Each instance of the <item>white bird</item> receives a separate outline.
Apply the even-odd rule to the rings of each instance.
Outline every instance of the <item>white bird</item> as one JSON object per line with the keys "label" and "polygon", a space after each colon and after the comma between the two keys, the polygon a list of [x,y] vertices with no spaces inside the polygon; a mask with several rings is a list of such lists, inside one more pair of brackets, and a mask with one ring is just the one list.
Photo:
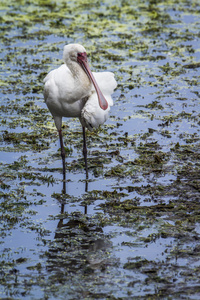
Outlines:
{"label": "white bird", "polygon": [[63,165],[63,175],[65,181],[65,151],[63,141],[61,128],[62,126],[62,117],[78,117],[81,123],[83,130],[83,150],[86,172],[86,177],[88,177],[87,158],[87,151],[85,133],[85,127],[91,131],[94,128],[96,128],[107,120],[110,107],[113,103],[111,96],[117,84],[113,73],[109,72],[92,73],[88,64],[86,50],[81,44],[70,44],[64,46],[64,50],[63,55],[64,63],[58,68],[48,73],[44,80],[44,97],[46,104],[50,111],[54,119],[55,124],[59,134],[61,149],[61,154]]}

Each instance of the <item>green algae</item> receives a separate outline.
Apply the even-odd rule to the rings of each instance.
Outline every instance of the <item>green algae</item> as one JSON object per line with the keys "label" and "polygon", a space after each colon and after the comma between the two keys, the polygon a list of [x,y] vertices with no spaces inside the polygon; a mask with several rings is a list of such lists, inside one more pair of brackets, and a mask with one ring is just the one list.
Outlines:
{"label": "green algae", "polygon": [[[82,1],[7,1],[1,2],[1,63],[2,75],[0,81],[1,85],[0,122],[1,126],[0,143],[2,158],[0,166],[0,186],[1,250],[0,296],[21,299],[38,297],[49,299],[79,299],[83,297],[93,299],[152,299],[165,298],[170,299],[191,298],[198,299],[199,291],[199,193],[200,189],[199,182],[199,69],[199,5],[198,1],[167,1],[162,2],[154,1]],[[114,95],[114,104],[109,121],[98,130],[87,134],[89,175],[88,183],[84,177],[84,161],[82,157],[82,133],[78,121],[72,119],[62,126],[67,155],[67,194],[61,192],[62,171],[57,133],[50,114],[43,104],[43,79],[48,72],[62,63],[62,50],[65,43],[81,42],[87,50],[92,69],[97,71],[108,70],[115,72],[118,88]],[[21,246],[14,246],[15,235],[22,238]],[[29,248],[25,241],[27,236],[34,241]],[[54,225],[48,226],[49,222],[58,222]],[[55,209],[61,205],[61,213]],[[88,215],[79,212],[88,210]],[[90,215],[90,207],[95,208]]]}

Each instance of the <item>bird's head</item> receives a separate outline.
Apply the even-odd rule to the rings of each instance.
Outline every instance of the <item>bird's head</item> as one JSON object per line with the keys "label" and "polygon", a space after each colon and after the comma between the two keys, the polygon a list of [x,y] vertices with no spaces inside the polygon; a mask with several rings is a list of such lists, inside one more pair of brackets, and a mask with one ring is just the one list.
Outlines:
{"label": "bird's head", "polygon": [[99,103],[99,107],[100,105],[101,109],[106,110],[108,107],[108,103],[104,96],[103,95],[92,73],[89,65],[85,48],[82,45],[78,44],[69,44],[64,47],[64,51],[63,55],[64,61],[67,63],[70,59],[70,61],[77,62],[85,72],[86,74],[93,84],[95,88],[98,97]]}
{"label": "bird's head", "polygon": [[78,53],[86,53],[86,51],[84,47],[82,45],[78,44],[67,44],[69,45],[65,45],[64,48],[63,54],[63,58],[65,62],[69,60],[77,62]]}

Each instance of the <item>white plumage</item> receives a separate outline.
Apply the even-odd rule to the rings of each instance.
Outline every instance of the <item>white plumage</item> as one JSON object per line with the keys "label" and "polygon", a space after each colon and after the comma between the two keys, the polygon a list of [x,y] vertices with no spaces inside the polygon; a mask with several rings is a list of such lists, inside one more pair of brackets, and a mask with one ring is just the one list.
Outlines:
{"label": "white plumage", "polygon": [[114,74],[110,72],[106,72],[96,73],[94,72],[93,74],[98,84],[100,89],[102,92],[108,103],[108,107],[105,111],[99,106],[98,97],[96,92],[94,86],[92,86],[92,93],[91,95],[86,102],[81,112],[81,116],[80,121],[82,125],[82,126],[87,127],[90,131],[94,128],[97,128],[105,122],[108,118],[108,114],[110,110],[110,106],[113,106],[113,101],[111,97],[111,95],[116,87],[117,86],[116,82],[114,78]]}
{"label": "white plumage", "polygon": [[[91,130],[103,124],[107,120],[110,107],[114,104],[111,95],[117,85],[113,73],[109,72],[92,73],[87,60],[86,50],[82,45],[76,44],[65,45],[63,54],[64,64],[49,73],[44,80],[45,85],[44,88],[44,95],[45,101],[54,119],[60,137],[61,147],[61,153],[63,160],[63,175],[65,171],[65,164],[64,160],[65,156],[62,138],[62,134],[61,130],[62,124],[62,117],[78,117],[83,127],[83,137],[85,141],[85,127]],[[83,149],[86,166],[86,173],[87,171],[87,154],[86,143],[85,145],[85,149]]]}

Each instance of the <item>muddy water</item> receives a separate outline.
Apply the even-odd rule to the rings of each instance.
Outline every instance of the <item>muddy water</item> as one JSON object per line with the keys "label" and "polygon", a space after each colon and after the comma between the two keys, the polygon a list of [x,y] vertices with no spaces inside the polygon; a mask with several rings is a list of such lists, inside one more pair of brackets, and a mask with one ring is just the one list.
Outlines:
{"label": "muddy water", "polygon": [[[0,200],[1,227],[0,236],[0,296],[4,299],[162,299],[199,299],[200,293],[200,245],[199,159],[200,155],[199,140],[199,72],[200,64],[199,17],[200,7],[198,1],[147,1],[95,1],[8,1],[1,1],[1,106],[0,123],[1,127]],[[89,178],[86,182],[82,152],[82,131],[79,123],[76,119],[64,120],[63,131],[67,154],[66,165],[67,170],[66,195],[62,193],[62,167],[57,133],[52,118],[43,101],[43,79],[48,72],[62,63],[62,52],[64,44],[75,42],[83,44],[87,50],[93,71],[108,70],[114,72],[119,85],[113,96],[114,104],[108,122],[97,131],[87,134],[88,150]]]}

